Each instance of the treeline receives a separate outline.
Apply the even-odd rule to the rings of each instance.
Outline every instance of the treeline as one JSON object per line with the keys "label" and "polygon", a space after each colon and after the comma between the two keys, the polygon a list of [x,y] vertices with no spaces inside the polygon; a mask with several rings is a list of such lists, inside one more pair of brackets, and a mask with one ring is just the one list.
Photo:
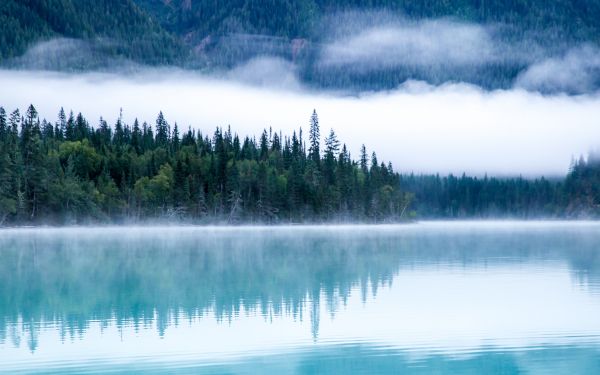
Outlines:
{"label": "treeline", "polygon": [[154,126],[136,121],[131,126],[123,123],[121,118],[111,127],[102,119],[97,127],[92,127],[82,115],[66,115],[62,109],[55,124],[39,119],[35,107],[30,106],[23,117],[17,109],[9,115],[0,109],[0,222],[6,224],[141,221],[152,219],[164,219],[194,222],[245,223],[310,222],[346,220],[370,221],[399,220],[407,216],[411,197],[400,189],[399,177],[390,164],[379,163],[374,152],[369,158],[364,147],[360,161],[353,161],[345,145],[341,145],[333,129],[328,133],[322,150],[319,122],[315,111],[311,117],[307,143],[301,129],[289,137],[266,129],[258,139],[240,136],[218,127],[211,138],[191,129],[181,132],[175,123],[172,128],[160,112]]}
{"label": "treeline", "polygon": [[587,159],[574,160],[566,177],[549,179],[543,177],[535,179],[518,178],[476,177],[464,175],[460,176],[418,175],[400,175],[400,186],[415,197],[411,204],[411,209],[417,212],[420,218],[519,218],[523,219],[552,218],[574,219],[579,218],[596,218],[600,216],[600,157],[592,152]]}
{"label": "treeline", "polygon": [[353,160],[346,146],[341,143],[332,129],[322,138],[316,111],[310,118],[307,142],[301,128],[290,136],[264,129],[259,138],[241,137],[227,129],[217,128],[210,137],[190,128],[185,131],[170,125],[161,112],[154,124],[142,123],[125,124],[120,116],[112,127],[103,118],[95,128],[81,115],[67,114],[61,109],[55,124],[39,118],[36,109],[31,105],[23,116],[16,110],[8,114],[0,106],[0,224],[11,225],[47,223],[138,222],[153,220],[172,220],[194,223],[292,223],[315,222],[393,222],[417,218],[474,218],[497,217],[527,218],[554,217],[568,218],[597,216],[600,212],[600,162],[593,157],[575,162],[565,179],[539,179],[425,175],[399,175],[389,163],[379,162],[376,153],[369,154],[363,145],[358,160]]}
{"label": "treeline", "polygon": [[464,175],[460,176],[418,175],[406,175],[401,177],[401,187],[415,194],[416,198],[411,207],[418,212],[420,217],[429,218],[518,218],[527,219],[560,217],[564,218],[581,216],[582,212],[578,210],[568,210],[564,203],[565,197],[562,181],[550,180],[542,177],[538,179],[512,178],[498,178],[485,176],[481,178]]}

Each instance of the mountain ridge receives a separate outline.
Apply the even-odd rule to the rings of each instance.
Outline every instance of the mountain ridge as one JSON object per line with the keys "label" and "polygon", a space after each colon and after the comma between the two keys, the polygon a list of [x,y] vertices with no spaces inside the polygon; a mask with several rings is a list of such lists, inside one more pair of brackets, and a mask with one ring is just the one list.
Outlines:
{"label": "mountain ridge", "polygon": [[[463,82],[491,90],[517,87],[544,92],[563,92],[574,94],[594,92],[600,85],[600,22],[600,0],[561,0],[550,2],[539,0],[474,0],[452,1],[375,0],[371,1],[343,0],[274,1],[228,0],[218,2],[185,0],[102,0],[91,2],[79,0],[6,0],[0,4],[0,62],[4,67],[50,70],[78,71],[120,68],[124,66],[171,66],[213,73],[227,72],[266,57],[280,59],[293,65],[292,73],[303,86],[340,91],[373,91],[393,89],[407,81],[417,80],[436,85],[452,82]],[[555,80],[559,71],[567,71],[568,76],[583,73],[578,85]]]}

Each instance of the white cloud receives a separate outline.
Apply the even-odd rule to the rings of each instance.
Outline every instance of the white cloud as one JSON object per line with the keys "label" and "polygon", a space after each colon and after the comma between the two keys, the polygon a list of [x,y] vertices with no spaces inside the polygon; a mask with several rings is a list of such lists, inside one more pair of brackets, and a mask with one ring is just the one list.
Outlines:
{"label": "white cloud", "polygon": [[161,109],[170,123],[177,121],[181,129],[190,125],[211,135],[216,126],[230,126],[241,135],[259,135],[263,128],[273,127],[289,134],[300,126],[307,130],[310,113],[316,107],[324,132],[333,127],[342,140],[347,142],[354,157],[358,156],[360,145],[365,143],[370,151],[376,150],[380,160],[392,161],[395,167],[403,171],[507,174],[544,175],[565,174],[572,157],[586,153],[600,144],[600,97],[593,95],[570,97],[565,95],[545,96],[521,90],[484,92],[473,86],[449,85],[434,87],[421,83],[409,83],[395,91],[349,97],[298,90],[273,89],[241,85],[232,81],[212,79],[188,72],[163,70],[124,76],[113,74],[81,74],[77,75],[0,70],[0,104],[10,111],[16,107],[24,109],[31,103],[35,104],[42,116],[54,121],[60,106],[82,112],[94,126],[101,115],[114,123],[122,107],[126,121],[132,123],[134,116],[152,123]]}
{"label": "white cloud", "polygon": [[106,54],[106,50],[116,46],[115,42],[109,39],[104,38],[100,38],[92,40],[86,40],[67,38],[55,38],[34,44],[21,56],[8,60],[6,65],[17,67],[23,69],[31,69],[40,70],[44,69],[57,70],[70,70],[93,69],[130,70],[135,68],[139,68],[137,64],[122,57],[112,57]]}
{"label": "white cloud", "polygon": [[257,57],[237,66],[233,69],[227,72],[226,78],[243,83],[260,87],[279,88],[288,88],[299,89],[301,85],[297,77],[295,65],[281,58],[267,57]]}
{"label": "white cloud", "polygon": [[554,92],[585,93],[593,91],[599,82],[600,74],[600,50],[594,46],[588,45],[572,48],[564,56],[548,58],[532,65],[517,78],[515,85],[530,90],[539,90],[547,92]]}
{"label": "white cloud", "polygon": [[323,47],[321,57],[323,66],[348,66],[367,69],[382,68],[402,66],[477,65],[488,63],[500,59],[500,52],[489,34],[482,26],[471,24],[458,23],[445,20],[429,20],[427,21],[409,23],[405,22],[370,27],[335,40]]}

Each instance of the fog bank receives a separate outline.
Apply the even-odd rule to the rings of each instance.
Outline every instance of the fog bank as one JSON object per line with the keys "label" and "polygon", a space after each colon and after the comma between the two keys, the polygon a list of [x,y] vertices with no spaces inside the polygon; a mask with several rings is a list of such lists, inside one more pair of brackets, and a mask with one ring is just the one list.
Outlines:
{"label": "fog bank", "polygon": [[[376,150],[379,160],[391,161],[396,169],[404,172],[493,174],[498,175],[562,175],[567,171],[572,158],[587,153],[600,145],[600,98],[596,95],[567,96],[563,95],[545,96],[520,89],[487,92],[466,84],[451,84],[434,87],[420,82],[409,82],[392,91],[349,96],[303,90],[281,65],[274,64],[293,85],[256,85],[241,83],[238,78],[216,79],[189,72],[170,70],[152,70],[129,75],[89,73],[75,74],[0,70],[0,104],[8,111],[18,108],[24,110],[32,102],[42,117],[54,122],[60,107],[82,113],[95,127],[101,115],[113,124],[122,108],[125,121],[131,124],[135,117],[152,124],[161,109],[171,125],[176,121],[181,130],[191,126],[211,135],[216,127],[229,125],[240,135],[259,135],[263,128],[271,127],[289,134],[300,126],[307,130],[310,113],[316,108],[324,135],[333,127],[356,159],[361,144],[366,144],[369,152]],[[247,72],[240,68],[236,74],[243,77]]]}
{"label": "fog bank", "polygon": [[371,24],[365,27],[334,33],[337,37],[323,46],[320,64],[327,66],[339,66],[349,69],[356,69],[365,71],[405,66],[428,68],[441,66],[448,69],[458,66],[475,66],[508,61],[526,62],[533,57],[515,46],[511,46],[495,38],[486,27],[476,24],[454,22],[447,19],[436,19],[414,22],[400,21]]}

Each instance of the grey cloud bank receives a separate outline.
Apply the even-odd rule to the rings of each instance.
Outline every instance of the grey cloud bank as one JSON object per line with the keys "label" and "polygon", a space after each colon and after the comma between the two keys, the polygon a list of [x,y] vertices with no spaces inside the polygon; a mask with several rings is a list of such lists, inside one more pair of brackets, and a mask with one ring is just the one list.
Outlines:
{"label": "grey cloud bank", "polygon": [[246,84],[262,87],[285,89],[300,89],[302,85],[299,81],[297,76],[296,67],[291,63],[281,58],[269,57],[257,57],[228,71],[224,76],[224,78]]}
{"label": "grey cloud bank", "polygon": [[[527,34],[519,34],[506,25],[487,25],[459,22],[452,19],[433,19],[413,21],[381,15],[368,16],[354,15],[341,20],[330,32],[332,36],[320,47],[318,65],[321,69],[335,69],[362,74],[396,71],[399,75],[418,76],[430,82],[447,82],[466,81],[486,85],[485,81],[492,82],[493,87],[515,87],[532,91],[575,94],[594,93],[600,86],[600,48],[592,44],[579,44],[569,45],[549,43],[541,44],[539,39]],[[499,75],[506,79],[499,86],[494,77]],[[353,28],[345,27],[347,23],[360,25]]]}
{"label": "grey cloud bank", "polygon": [[233,80],[220,80],[182,71],[162,70],[123,76],[115,74],[70,74],[1,70],[0,104],[9,111],[15,108],[25,109],[31,102],[37,106],[41,116],[53,122],[60,107],[82,113],[95,126],[101,115],[114,123],[122,107],[126,122],[132,123],[135,117],[153,124],[159,110],[163,111],[170,123],[177,122],[181,130],[189,125],[210,135],[217,126],[230,126],[241,135],[259,135],[264,127],[289,133],[301,126],[306,130],[312,108],[317,108],[324,134],[333,127],[356,158],[361,143],[378,152],[379,160],[391,161],[397,170],[405,172],[440,172],[512,175],[562,175],[567,171],[572,158],[587,153],[600,145],[600,98],[596,95],[568,96],[564,95],[544,96],[519,89],[504,91],[485,92],[473,86],[458,84],[435,87],[420,82],[410,82],[393,91],[348,97],[299,89],[268,88],[242,84]]}
{"label": "grey cloud bank", "polygon": [[501,52],[498,46],[494,45],[492,38],[484,27],[478,25],[457,23],[447,20],[428,20],[430,21],[393,23],[369,27],[339,38],[327,44],[323,48],[321,56],[321,63],[326,66],[345,66],[365,70],[406,65],[418,66],[455,65],[477,65],[491,62],[501,58]]}
{"label": "grey cloud bank", "polygon": [[600,81],[600,49],[591,45],[586,45],[573,48],[562,56],[547,58],[530,66],[527,70],[520,74],[516,81],[516,86],[520,87],[533,91],[537,90],[554,92],[563,91],[580,94],[593,91]]}

